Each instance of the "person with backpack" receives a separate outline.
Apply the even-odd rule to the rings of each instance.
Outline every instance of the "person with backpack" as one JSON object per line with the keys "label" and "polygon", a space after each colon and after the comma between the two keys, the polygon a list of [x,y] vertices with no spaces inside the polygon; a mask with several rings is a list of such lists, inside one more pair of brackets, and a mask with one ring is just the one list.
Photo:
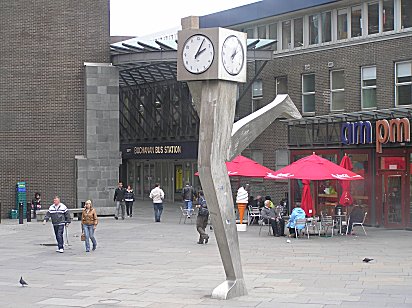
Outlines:
{"label": "person with backpack", "polygon": [[196,228],[199,234],[199,239],[197,243],[200,244],[204,244],[208,243],[209,237],[209,236],[205,231],[206,227],[207,227],[209,215],[209,211],[207,205],[204,195],[203,191],[199,191],[198,205],[197,206],[199,209],[196,221]]}
{"label": "person with backpack", "polygon": [[182,191],[182,198],[185,204],[185,208],[187,211],[187,218],[190,218],[191,214],[193,211],[193,202],[195,195],[195,191],[193,187],[187,182],[185,186]]}

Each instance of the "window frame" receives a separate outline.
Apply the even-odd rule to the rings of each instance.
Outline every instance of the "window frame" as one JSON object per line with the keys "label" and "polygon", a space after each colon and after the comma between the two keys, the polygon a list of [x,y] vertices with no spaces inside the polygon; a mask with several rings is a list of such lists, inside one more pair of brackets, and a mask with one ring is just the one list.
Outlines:
{"label": "window frame", "polygon": [[344,87],[345,85],[345,70],[343,69],[338,69],[334,70],[331,70],[330,73],[330,111],[333,112],[344,111],[344,107],[343,109],[333,109],[333,93],[336,93],[345,92],[345,88],[333,89],[333,76],[332,78],[333,73],[338,72],[343,72],[344,82]]}
{"label": "window frame", "polygon": [[[366,8],[365,16],[366,17],[364,17],[367,24],[366,27],[366,34],[367,36],[371,36],[378,35],[382,33],[383,23],[383,21],[381,21],[381,18],[383,18],[383,12],[381,15],[381,13],[383,10],[383,1],[370,1],[365,4],[367,9]],[[369,33],[370,25],[370,6],[372,5],[378,5],[378,16],[377,32],[373,33]],[[382,28],[381,26],[382,23]]]}
{"label": "window frame", "polygon": [[[301,75],[301,82],[302,100],[302,113],[305,114],[315,114],[316,112],[316,77],[315,73],[305,73]],[[304,77],[307,76],[311,76],[309,75],[313,75],[314,79],[314,91],[310,92],[305,92],[304,89]],[[314,110],[312,111],[305,111],[304,104],[304,97],[309,95],[313,95],[315,99],[314,101],[315,103]]]}
{"label": "window frame", "polygon": [[401,86],[411,86],[412,88],[412,78],[411,79],[411,81],[407,82],[399,83],[397,82],[398,76],[397,72],[398,70],[397,65],[399,64],[406,63],[410,63],[411,67],[411,77],[412,77],[412,60],[408,60],[410,61],[403,61],[395,62],[395,73],[394,75],[395,79],[394,83],[395,87],[395,107],[399,107],[410,106],[412,105],[412,101],[411,100],[411,104],[405,104],[399,105],[398,98],[398,87]]}
{"label": "window frame", "polygon": [[[364,12],[362,3],[358,5],[351,6],[349,11],[350,13],[350,36],[348,36],[352,39],[357,39],[362,37],[365,35],[364,22]],[[353,12],[358,9],[359,9],[360,13],[359,24],[360,30],[359,28],[360,32],[358,36],[354,36],[353,33],[353,25],[354,21],[353,16]]]}
{"label": "window frame", "polygon": [[[257,79],[253,82],[252,87],[252,99],[254,100],[258,100],[263,98],[263,80],[261,79]],[[256,88],[256,86],[259,86],[259,89]]]}
{"label": "window frame", "polygon": [[[275,92],[276,96],[280,94],[288,94],[288,79],[287,75],[282,75],[280,76],[276,76],[275,79]],[[281,84],[280,80],[284,80],[285,81],[285,85],[286,89],[285,93],[280,93],[283,91],[279,91],[279,84]]]}
{"label": "window frame", "polygon": [[[288,19],[280,22],[281,28],[281,50],[289,50],[293,48],[292,43],[293,45],[293,36],[292,36],[294,28],[292,27],[293,23],[293,19]],[[289,42],[289,46],[284,46],[284,28],[285,30],[284,24],[287,23],[288,21],[290,25],[289,28],[289,38],[288,36]]]}
{"label": "window frame", "polygon": [[[336,42],[337,42],[350,39],[351,26],[350,21],[350,12],[348,7],[344,7],[346,8],[341,8],[336,10]],[[346,15],[346,37],[344,38],[339,38],[339,16],[341,16],[342,15]]]}
{"label": "window frame", "polygon": [[[362,66],[361,69],[361,109],[365,110],[369,110],[376,109],[377,107],[377,100],[376,102],[376,106],[372,107],[364,107],[364,97],[363,90],[373,89],[377,90],[377,66],[375,65],[370,65],[368,66]],[[374,68],[375,70],[375,85],[373,86],[365,86],[363,85],[364,77],[364,69],[366,69],[367,68]],[[367,79],[370,80],[372,79]]]}

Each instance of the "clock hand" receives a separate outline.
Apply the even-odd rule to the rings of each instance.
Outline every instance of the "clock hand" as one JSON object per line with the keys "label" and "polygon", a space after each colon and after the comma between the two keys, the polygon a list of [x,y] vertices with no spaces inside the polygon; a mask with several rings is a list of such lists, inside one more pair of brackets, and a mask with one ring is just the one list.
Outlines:
{"label": "clock hand", "polygon": [[236,46],[236,48],[231,56],[231,60],[233,60],[236,55],[238,51],[238,46]]}
{"label": "clock hand", "polygon": [[197,56],[198,56],[203,53],[206,49],[206,48],[201,49],[203,50],[198,51]]}
{"label": "clock hand", "polygon": [[205,40],[206,39],[203,39],[199,47],[197,52],[196,53],[194,58],[197,59],[197,58],[201,52],[201,49],[203,44]]}

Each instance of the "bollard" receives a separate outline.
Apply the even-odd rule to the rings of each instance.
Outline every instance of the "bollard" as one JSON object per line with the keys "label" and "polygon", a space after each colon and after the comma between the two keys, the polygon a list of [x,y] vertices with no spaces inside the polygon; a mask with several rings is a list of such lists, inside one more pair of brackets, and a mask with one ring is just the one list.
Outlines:
{"label": "bollard", "polygon": [[19,224],[23,224],[23,203],[21,202],[19,202],[18,209],[19,220]]}
{"label": "bollard", "polygon": [[0,224],[1,222],[2,210],[1,201],[0,204]]}
{"label": "bollard", "polygon": [[27,203],[26,212],[26,216],[27,222],[31,222],[31,203]]}

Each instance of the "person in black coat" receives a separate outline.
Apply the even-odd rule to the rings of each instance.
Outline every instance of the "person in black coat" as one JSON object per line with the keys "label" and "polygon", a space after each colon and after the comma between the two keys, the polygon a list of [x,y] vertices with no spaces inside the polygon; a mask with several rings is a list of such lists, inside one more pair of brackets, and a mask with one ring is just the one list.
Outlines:
{"label": "person in black coat", "polygon": [[116,206],[115,219],[117,220],[119,216],[120,212],[120,208],[121,210],[121,216],[123,221],[125,217],[125,194],[126,190],[123,186],[123,182],[119,182],[114,194],[114,201],[116,202]]}
{"label": "person in black coat", "polygon": [[125,194],[125,199],[127,216],[130,217],[132,217],[134,198],[134,194],[133,190],[130,185],[128,185]]}
{"label": "person in black coat", "polygon": [[199,234],[199,239],[197,243],[200,244],[208,243],[209,237],[209,236],[205,231],[208,222],[209,214],[206,201],[204,196],[203,191],[199,191],[198,205],[196,206],[199,208],[198,215],[196,221],[196,228]]}

